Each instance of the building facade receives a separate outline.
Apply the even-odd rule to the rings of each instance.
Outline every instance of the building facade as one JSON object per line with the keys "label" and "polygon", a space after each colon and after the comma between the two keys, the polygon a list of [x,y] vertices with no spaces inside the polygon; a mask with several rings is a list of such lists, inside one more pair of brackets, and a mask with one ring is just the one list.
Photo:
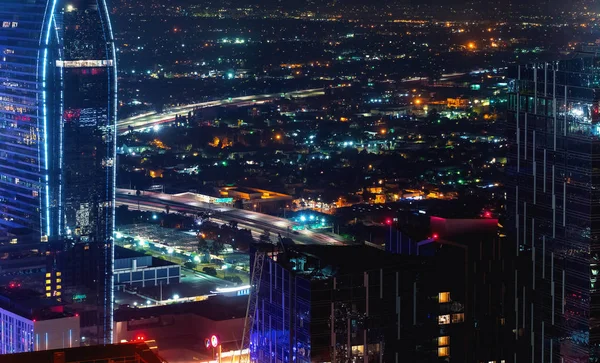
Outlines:
{"label": "building facade", "polygon": [[[94,272],[99,299],[100,343],[111,343],[113,302],[112,281],[114,210],[115,156],[116,144],[117,74],[114,42],[108,11],[104,0],[82,0],[64,1],[34,0],[28,1],[4,0],[0,7],[0,142],[0,234],[16,229],[34,230],[34,243],[47,244],[50,254],[48,269],[52,276],[62,269],[56,257],[78,243],[85,243],[98,250],[97,258],[89,262]],[[49,293],[51,297],[60,297],[59,283],[51,281]]]}
{"label": "building facade", "polygon": [[78,347],[80,343],[80,321],[79,314],[66,311],[62,305],[55,300],[49,299],[44,299],[42,294],[29,290],[22,290],[17,286],[0,289],[0,355],[52,349]]}
{"label": "building facade", "polygon": [[257,362],[347,362],[352,361],[375,362],[433,362],[448,361],[451,355],[453,341],[452,334],[464,321],[464,312],[460,304],[452,306],[450,292],[439,293],[432,264],[416,256],[394,255],[372,247],[360,246],[293,246],[278,254],[275,259],[265,258],[250,346],[251,355]]}
{"label": "building facade", "polygon": [[147,255],[117,246],[114,263],[114,281],[116,289],[127,288],[135,288],[174,284],[179,284],[181,275],[181,266],[176,264]]}
{"label": "building facade", "polygon": [[518,66],[511,70],[509,86],[507,128],[508,145],[506,227],[518,264],[515,274],[515,323],[514,330],[517,349],[514,359],[521,362],[594,362],[599,360],[598,347],[600,340],[597,280],[600,260],[600,227],[598,223],[600,216],[600,116],[599,112],[600,88],[600,58],[582,55],[576,58],[556,62]]}

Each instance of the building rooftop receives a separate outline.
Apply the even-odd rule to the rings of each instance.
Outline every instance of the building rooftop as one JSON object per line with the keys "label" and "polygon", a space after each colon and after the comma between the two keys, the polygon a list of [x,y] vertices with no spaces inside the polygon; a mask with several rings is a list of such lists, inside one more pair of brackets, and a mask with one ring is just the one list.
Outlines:
{"label": "building rooftop", "polygon": [[341,274],[347,274],[389,267],[401,268],[403,267],[414,269],[424,268],[426,260],[416,256],[412,256],[393,254],[388,253],[383,250],[373,247],[357,245],[349,246],[305,245],[297,245],[287,251],[288,256],[290,261],[301,259],[305,262],[301,264],[296,263],[294,267],[296,273],[309,275],[313,278],[326,278]]}
{"label": "building rooftop", "polygon": [[148,318],[168,314],[195,314],[214,321],[219,321],[233,319],[244,318],[246,314],[248,296],[237,296],[233,297],[219,296],[215,296],[203,301],[175,304],[144,308],[120,309],[115,311],[115,321],[128,321],[134,319]]}
{"label": "building rooftop", "polygon": [[115,259],[134,258],[139,257],[143,257],[147,256],[146,254],[141,252],[115,245]]}
{"label": "building rooftop", "polygon": [[11,312],[31,320],[47,320],[74,316],[72,312],[65,311],[64,304],[54,299],[46,298],[41,294],[35,291],[11,285],[8,287],[0,287],[0,308]]}
{"label": "building rooftop", "polygon": [[57,362],[72,363],[86,361],[115,361],[120,358],[133,357],[139,357],[141,363],[162,363],[163,361],[144,343],[128,343],[126,344],[118,344],[102,346],[93,346],[51,350],[13,354],[0,355],[0,363],[22,363],[26,362],[45,363],[53,363]]}

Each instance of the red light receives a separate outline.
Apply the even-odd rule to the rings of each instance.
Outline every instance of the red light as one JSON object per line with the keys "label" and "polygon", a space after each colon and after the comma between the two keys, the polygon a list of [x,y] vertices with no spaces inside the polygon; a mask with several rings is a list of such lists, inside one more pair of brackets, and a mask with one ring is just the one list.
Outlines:
{"label": "red light", "polygon": [[439,235],[436,233],[434,233],[432,237],[434,239],[438,239]]}
{"label": "red light", "polygon": [[387,225],[391,225],[392,224],[392,220],[388,218],[388,220],[387,218],[385,222]]}
{"label": "red light", "polygon": [[12,288],[16,287],[15,286],[15,284],[14,283],[10,283],[9,287]]}
{"label": "red light", "polygon": [[76,312],[75,317],[79,317],[79,314],[77,313]]}
{"label": "red light", "polygon": [[145,340],[144,336],[140,335],[139,337],[138,335],[136,339],[139,341],[143,341]]}
{"label": "red light", "polygon": [[491,212],[487,211],[484,213],[484,216],[487,218],[491,218],[492,214],[491,216]]}

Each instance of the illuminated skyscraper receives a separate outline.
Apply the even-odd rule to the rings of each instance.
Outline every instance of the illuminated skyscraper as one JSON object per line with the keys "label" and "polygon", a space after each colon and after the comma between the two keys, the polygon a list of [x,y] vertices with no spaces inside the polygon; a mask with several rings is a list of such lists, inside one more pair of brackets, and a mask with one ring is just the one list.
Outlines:
{"label": "illuminated skyscraper", "polygon": [[600,358],[600,294],[598,276],[600,269],[600,159],[600,57],[582,56],[571,59],[548,63],[525,65],[512,69],[508,103],[509,110],[507,123],[508,143],[506,227],[518,262],[514,273],[516,284],[513,302],[515,320],[506,319],[512,325],[518,350],[516,357],[518,362],[597,362]]}
{"label": "illuminated skyscraper", "polygon": [[[104,0],[0,0],[0,236],[15,231],[31,230],[37,243],[47,243],[54,256],[76,247],[94,251],[89,267],[98,290],[99,341],[107,343],[112,341],[112,314],[113,306],[112,277],[114,213],[114,201],[117,89],[115,48],[109,14]],[[61,279],[65,278],[58,263],[49,273],[52,281],[46,288],[47,296],[61,297]]]}

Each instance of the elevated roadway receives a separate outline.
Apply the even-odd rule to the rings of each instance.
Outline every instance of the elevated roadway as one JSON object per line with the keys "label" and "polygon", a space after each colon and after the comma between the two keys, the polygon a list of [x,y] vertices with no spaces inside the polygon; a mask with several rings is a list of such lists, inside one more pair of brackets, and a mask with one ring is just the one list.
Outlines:
{"label": "elevated roadway", "polygon": [[193,193],[168,194],[144,191],[142,196],[136,196],[135,190],[125,189],[117,189],[116,194],[117,205],[127,205],[134,209],[138,207],[143,210],[164,211],[167,205],[171,211],[193,214],[201,212],[212,212],[211,218],[228,222],[233,221],[237,222],[239,227],[246,228],[255,231],[269,230],[272,234],[280,234],[284,237],[289,237],[299,244],[315,244],[338,245],[347,244],[339,236],[329,233],[321,233],[309,230],[302,230],[292,233],[292,227],[298,224],[283,218],[268,215],[252,211],[211,204],[197,200]]}

